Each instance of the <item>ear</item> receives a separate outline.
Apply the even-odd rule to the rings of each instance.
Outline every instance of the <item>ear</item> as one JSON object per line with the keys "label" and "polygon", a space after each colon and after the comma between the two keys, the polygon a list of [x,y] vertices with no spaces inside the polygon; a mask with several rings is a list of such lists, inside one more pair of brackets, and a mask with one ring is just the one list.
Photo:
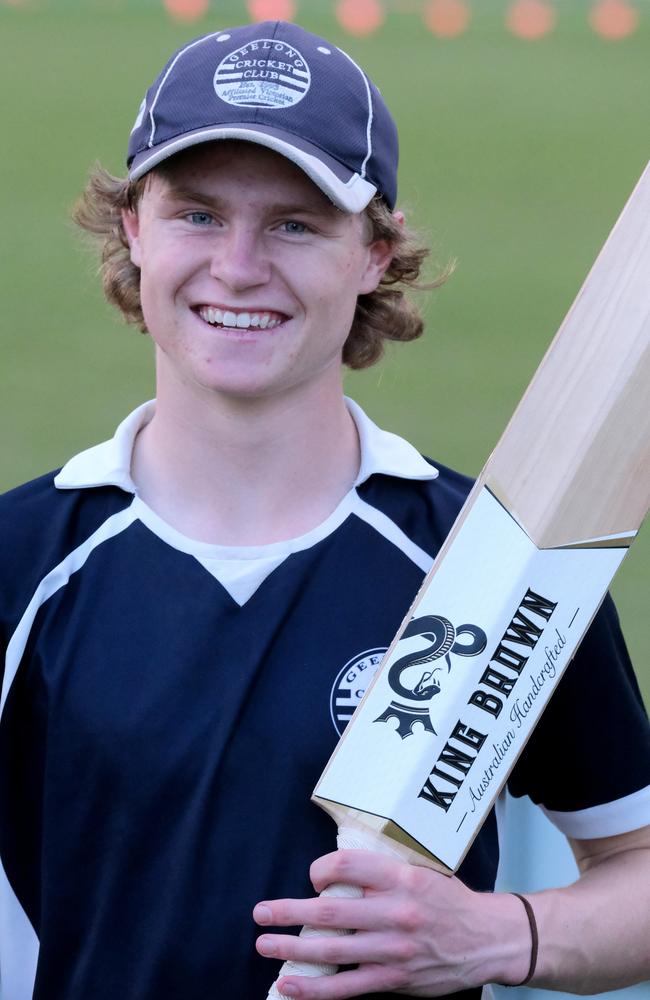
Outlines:
{"label": "ear", "polygon": [[141,265],[141,249],[139,235],[139,218],[136,210],[124,209],[122,212],[122,221],[125,233],[130,249],[130,257],[133,264],[139,268]]}
{"label": "ear", "polygon": [[386,240],[379,240],[372,243],[367,247],[368,257],[366,268],[360,283],[358,294],[369,294],[377,288],[392,259],[393,253],[392,245]]}
{"label": "ear", "polygon": [[[384,274],[392,261],[394,250],[393,244],[388,240],[379,240],[372,243],[368,246],[369,257],[367,269],[362,279],[359,294],[369,294],[377,288]],[[393,217],[400,226],[404,225],[405,218],[403,212],[397,211],[393,213]]]}

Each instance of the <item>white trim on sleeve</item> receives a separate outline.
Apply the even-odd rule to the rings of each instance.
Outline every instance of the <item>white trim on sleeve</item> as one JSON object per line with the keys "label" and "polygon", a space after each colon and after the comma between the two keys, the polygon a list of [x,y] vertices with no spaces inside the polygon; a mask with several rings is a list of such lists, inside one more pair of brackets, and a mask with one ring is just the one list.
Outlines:
{"label": "white trim on sleeve", "polygon": [[592,839],[623,834],[650,824],[650,785],[643,789],[614,801],[586,809],[570,812],[542,809],[549,819],[565,836],[577,839]]}

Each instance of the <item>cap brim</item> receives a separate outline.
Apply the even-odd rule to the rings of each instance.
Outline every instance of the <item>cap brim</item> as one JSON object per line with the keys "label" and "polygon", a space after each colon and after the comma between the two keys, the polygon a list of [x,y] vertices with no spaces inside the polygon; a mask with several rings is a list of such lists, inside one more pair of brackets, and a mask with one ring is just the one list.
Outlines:
{"label": "cap brim", "polygon": [[129,179],[133,181],[143,176],[158,164],[181,151],[206,142],[230,139],[255,143],[275,151],[295,163],[330,199],[341,210],[348,213],[357,213],[364,210],[376,193],[377,188],[358,173],[353,173],[318,148],[286,132],[257,125],[238,124],[225,126],[212,126],[195,130],[143,151],[135,156],[130,167]]}

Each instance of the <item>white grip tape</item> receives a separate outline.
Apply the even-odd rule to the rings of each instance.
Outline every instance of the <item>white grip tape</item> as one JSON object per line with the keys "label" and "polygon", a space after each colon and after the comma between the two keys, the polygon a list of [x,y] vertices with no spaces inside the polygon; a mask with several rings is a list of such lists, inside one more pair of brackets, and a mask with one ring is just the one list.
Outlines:
{"label": "white grip tape", "polygon": [[[385,842],[381,842],[369,832],[367,834],[359,830],[340,827],[337,836],[337,849],[352,849],[371,850],[398,855],[388,849]],[[314,977],[332,975],[337,971],[338,966],[324,963],[320,964],[314,963],[287,961],[283,965],[278,976],[278,980],[287,975]],[[322,891],[318,897],[359,898],[364,894],[360,887],[343,883],[334,883]],[[352,932],[341,929],[327,929],[304,926],[299,934],[300,938],[321,937],[339,937]],[[276,979],[268,994],[267,1000],[282,1000],[283,994],[278,991]]]}

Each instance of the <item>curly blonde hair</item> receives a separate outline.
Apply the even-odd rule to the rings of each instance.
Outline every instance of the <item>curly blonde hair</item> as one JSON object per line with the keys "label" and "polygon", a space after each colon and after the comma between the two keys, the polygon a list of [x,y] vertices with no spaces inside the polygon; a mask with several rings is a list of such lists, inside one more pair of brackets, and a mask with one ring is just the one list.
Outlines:
{"label": "curly blonde hair", "polygon": [[[405,295],[406,288],[431,289],[442,284],[452,269],[448,267],[433,282],[418,284],[422,264],[430,250],[420,244],[408,228],[397,221],[381,197],[376,196],[366,209],[368,243],[385,239],[393,248],[392,260],[376,291],[359,296],[352,326],[343,350],[343,363],[355,370],[371,366],[381,357],[386,341],[411,341],[422,335],[424,323],[418,309]],[[140,269],[131,262],[129,245],[122,219],[123,210],[136,211],[149,179],[148,175],[134,182],[114,176],[96,163],[81,197],[73,209],[73,221],[100,241],[101,251],[100,273],[106,298],[121,311],[126,321],[147,332],[140,297]],[[164,175],[166,164],[160,164],[155,170]]]}

